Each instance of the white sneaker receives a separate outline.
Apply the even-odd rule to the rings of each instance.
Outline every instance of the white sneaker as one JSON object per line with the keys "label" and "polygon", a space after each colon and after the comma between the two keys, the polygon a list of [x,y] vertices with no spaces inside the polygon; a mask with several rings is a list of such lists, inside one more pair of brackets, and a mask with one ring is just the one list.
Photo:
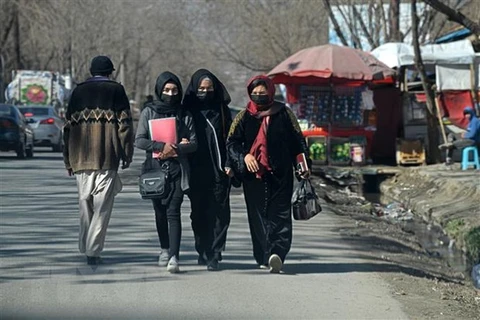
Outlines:
{"label": "white sneaker", "polygon": [[169,249],[162,249],[159,255],[158,264],[159,266],[164,267],[168,265],[169,259]]}
{"label": "white sneaker", "polygon": [[269,259],[270,273],[280,273],[281,269],[282,269],[283,263],[280,257],[276,254],[272,254]]}
{"label": "white sneaker", "polygon": [[172,256],[168,262],[167,267],[167,271],[171,273],[177,273],[180,271],[179,266],[178,260],[174,255],[173,258]]}

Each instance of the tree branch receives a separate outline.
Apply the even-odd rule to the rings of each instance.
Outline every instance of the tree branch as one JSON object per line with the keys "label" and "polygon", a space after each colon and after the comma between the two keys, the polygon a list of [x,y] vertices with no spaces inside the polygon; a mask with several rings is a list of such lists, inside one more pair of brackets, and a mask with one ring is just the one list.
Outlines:
{"label": "tree branch", "polygon": [[449,19],[462,25],[476,35],[480,35],[480,24],[473,21],[467,17],[458,10],[456,10],[446,5],[438,0],[424,0],[424,2],[436,10],[446,15]]}
{"label": "tree branch", "polygon": [[368,41],[371,48],[373,48],[377,47],[377,46],[369,31],[368,30],[362,17],[356,8],[355,4],[354,6],[353,4],[352,9],[354,18],[359,22],[361,30],[365,35],[367,37],[367,41]]}
{"label": "tree branch", "polygon": [[329,15],[329,17],[334,27],[334,29],[337,35],[340,39],[342,43],[344,46],[348,46],[348,43],[340,27],[338,22],[335,17],[332,10],[329,0],[323,0],[324,6],[327,11]]}

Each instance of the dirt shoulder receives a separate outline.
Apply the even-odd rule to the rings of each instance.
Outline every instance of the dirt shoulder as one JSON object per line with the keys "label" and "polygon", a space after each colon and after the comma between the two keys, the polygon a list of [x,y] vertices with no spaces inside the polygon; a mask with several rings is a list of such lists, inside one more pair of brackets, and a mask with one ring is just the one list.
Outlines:
{"label": "dirt shoulder", "polygon": [[476,262],[480,261],[480,170],[461,171],[459,165],[455,165],[450,171],[443,165],[433,165],[435,166],[417,167],[404,170],[393,178],[385,181],[380,188],[382,195],[403,203],[407,208],[412,210],[417,215],[421,216],[425,221],[432,222],[442,227],[451,239],[455,240],[458,247],[467,252],[472,261]]}
{"label": "dirt shoulder", "polygon": [[325,181],[316,178],[317,192],[322,198],[335,199],[337,203],[324,203],[339,216],[348,218],[346,223],[337,230],[351,246],[374,259],[381,259],[392,266],[378,273],[391,287],[391,291],[403,305],[406,313],[413,319],[480,319],[480,292],[474,289],[469,279],[449,265],[446,261],[432,255],[423,248],[417,238],[408,227],[407,222],[392,221],[377,217],[371,214],[371,206],[365,203],[364,199],[348,193],[342,195],[333,187],[325,185]]}

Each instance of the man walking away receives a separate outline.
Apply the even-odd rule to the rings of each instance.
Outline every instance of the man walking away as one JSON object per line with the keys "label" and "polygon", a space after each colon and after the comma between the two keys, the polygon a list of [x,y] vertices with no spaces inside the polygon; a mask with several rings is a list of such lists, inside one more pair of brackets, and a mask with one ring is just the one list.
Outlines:
{"label": "man walking away", "polygon": [[69,176],[75,175],[78,189],[80,218],[79,251],[87,256],[87,263],[94,266],[100,262],[100,254],[103,249],[106,233],[114,201],[114,197],[123,188],[117,172],[121,160],[123,169],[128,168],[132,160],[133,152],[133,127],[128,98],[122,85],[110,79],[114,68],[112,61],[107,56],[97,56],[92,60],[90,71],[93,76],[77,86],[72,93],[65,117],[66,121],[64,128],[64,160]]}

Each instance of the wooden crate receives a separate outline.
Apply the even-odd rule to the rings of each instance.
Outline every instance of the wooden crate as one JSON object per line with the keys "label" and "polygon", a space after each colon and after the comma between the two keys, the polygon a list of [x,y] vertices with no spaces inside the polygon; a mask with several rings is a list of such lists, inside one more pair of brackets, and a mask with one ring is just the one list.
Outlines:
{"label": "wooden crate", "polygon": [[397,165],[426,165],[426,153],[423,141],[419,139],[397,139],[396,148],[396,157]]}

